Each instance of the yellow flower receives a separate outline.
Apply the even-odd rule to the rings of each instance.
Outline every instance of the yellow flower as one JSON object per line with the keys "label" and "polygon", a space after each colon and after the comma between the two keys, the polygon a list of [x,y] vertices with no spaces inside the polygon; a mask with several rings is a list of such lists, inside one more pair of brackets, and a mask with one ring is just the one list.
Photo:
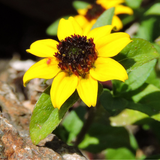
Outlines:
{"label": "yellow flower", "polygon": [[43,57],[44,58],[30,67],[28,71],[24,74],[23,81],[24,85],[30,80],[35,78],[39,78],[50,79],[54,78],[52,84],[50,92],[51,98],[52,103],[54,107],[59,109],[62,105],[73,93],[76,89],[81,98],[87,106],[95,106],[97,101],[98,81],[106,81],[115,79],[125,81],[128,77],[127,73],[123,66],[116,61],[111,58],[116,55],[131,41],[127,33],[116,33],[110,34],[113,26],[109,25],[93,29],[86,35],[78,24],[72,16],[67,20],[62,18],[59,23],[57,36],[60,42],[51,39],[39,40],[31,44],[30,49],[25,50],[28,52],[39,57]]}
{"label": "yellow flower", "polygon": [[116,15],[123,14],[127,14],[131,15],[133,14],[133,10],[130,8],[126,6],[121,5],[121,3],[125,2],[125,0],[97,0],[96,3],[93,4],[88,6],[87,8],[83,9],[79,9],[77,10],[79,15],[76,15],[75,18],[78,23],[79,23],[82,28],[86,30],[85,32],[87,32],[91,29],[93,25],[96,21],[99,16],[106,10],[110,8],[115,7],[115,13],[113,17],[112,24],[115,28],[117,31],[123,28],[123,26],[122,22],[118,16]]}

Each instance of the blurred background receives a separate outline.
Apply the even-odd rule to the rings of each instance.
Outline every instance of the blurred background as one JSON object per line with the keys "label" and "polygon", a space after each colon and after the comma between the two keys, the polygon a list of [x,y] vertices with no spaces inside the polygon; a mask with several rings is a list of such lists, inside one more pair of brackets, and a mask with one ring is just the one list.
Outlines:
{"label": "blurred background", "polygon": [[[50,38],[46,33],[46,30],[49,25],[54,21],[59,18],[66,15],[74,15],[76,14],[76,10],[72,7],[72,4],[73,0],[57,0],[59,1],[51,0],[0,0],[0,58],[10,58],[14,55],[13,54],[17,53],[20,55],[21,59],[36,58],[30,54],[28,54],[24,51],[29,47],[31,43],[39,39]],[[87,2],[94,2],[94,0],[87,0]]]}

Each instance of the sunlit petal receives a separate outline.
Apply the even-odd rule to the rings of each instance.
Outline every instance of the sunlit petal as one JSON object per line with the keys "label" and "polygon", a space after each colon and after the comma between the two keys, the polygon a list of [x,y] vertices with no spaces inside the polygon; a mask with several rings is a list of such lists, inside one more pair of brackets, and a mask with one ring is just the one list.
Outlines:
{"label": "sunlit petal", "polygon": [[109,34],[110,34],[111,31],[113,27],[112,25],[105,25],[107,26],[103,26],[101,27],[95,28],[88,33],[87,38],[94,38],[94,42],[95,42],[100,38]]}
{"label": "sunlit petal", "polygon": [[83,26],[83,35],[85,36],[91,31],[92,27],[96,21],[96,19],[92,19],[94,20],[88,21],[88,24],[87,22],[85,26]]}
{"label": "sunlit petal", "polygon": [[100,57],[95,61],[95,68],[90,69],[90,72],[91,76],[99,81],[117,80],[126,81],[124,80],[128,79],[128,76],[126,71],[122,65],[116,61],[110,58],[106,58]]}
{"label": "sunlit petal", "polygon": [[76,89],[78,82],[78,77],[74,75],[75,74],[70,75],[65,72],[60,72],[54,79],[52,84],[50,93],[51,95],[51,100],[54,107],[55,108],[61,109],[60,108],[65,101],[71,96]]}
{"label": "sunlit petal", "polygon": [[133,10],[129,7],[121,5],[117,5],[115,8],[115,12],[116,16],[118,14],[127,14],[132,15],[133,14]]}
{"label": "sunlit petal", "polygon": [[97,0],[96,3],[101,5],[105,8],[108,9],[117,5],[121,3],[125,2],[125,0]]}
{"label": "sunlit petal", "polygon": [[46,39],[42,40],[38,40],[32,43],[29,50],[28,48],[26,51],[36,56],[41,57],[53,57],[54,53],[57,52],[57,46],[58,42],[54,40],[50,39]]}
{"label": "sunlit petal", "polygon": [[124,37],[114,40],[107,44],[97,49],[98,51],[98,56],[101,57],[112,57],[116,55],[124,48],[126,47],[124,46],[127,46],[131,41],[129,37]]}
{"label": "sunlit petal", "polygon": [[114,26],[114,30],[117,31],[123,28],[123,26],[122,22],[118,16],[114,15],[112,21],[112,25]]}
{"label": "sunlit petal", "polygon": [[84,16],[87,12],[87,11],[90,6],[90,5],[85,9],[79,9],[77,10],[78,14],[83,15]]}
{"label": "sunlit petal", "polygon": [[59,71],[60,73],[60,68],[58,67],[58,63],[55,58],[47,58],[43,59],[31,66],[24,75],[23,77],[23,81],[24,85],[25,86],[27,82],[31,80],[31,79],[38,78],[50,79],[56,76]]}
{"label": "sunlit petal", "polygon": [[97,50],[102,47],[103,47],[108,44],[114,41],[125,37],[129,38],[130,36],[130,35],[124,32],[116,32],[118,33],[113,33],[108,35],[101,38],[97,41],[96,42],[96,46]]}
{"label": "sunlit petal", "polygon": [[65,39],[65,38],[75,34],[78,35],[82,35],[82,30],[80,26],[77,22],[73,17],[69,17],[69,18],[70,19],[66,20],[63,18],[61,19],[59,23],[58,28],[57,34],[58,38],[60,41]]}
{"label": "sunlit petal", "polygon": [[97,100],[98,88],[98,84],[97,80],[94,79],[89,75],[84,78],[80,78],[80,79],[77,89],[78,93],[80,97],[83,101],[88,107],[95,106],[96,106]]}
{"label": "sunlit petal", "polygon": [[74,17],[75,19],[82,28],[85,26],[87,26],[85,25],[89,22],[88,21],[84,16],[80,15],[77,15]]}

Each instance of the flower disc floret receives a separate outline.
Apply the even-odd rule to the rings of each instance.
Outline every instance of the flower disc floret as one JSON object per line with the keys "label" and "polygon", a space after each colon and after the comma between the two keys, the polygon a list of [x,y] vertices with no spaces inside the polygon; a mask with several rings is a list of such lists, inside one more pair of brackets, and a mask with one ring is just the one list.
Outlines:
{"label": "flower disc floret", "polygon": [[58,45],[57,46],[58,52],[56,52],[54,56],[56,57],[59,62],[58,66],[62,69],[61,70],[68,72],[70,74],[75,74],[76,76],[80,76],[84,77],[88,74],[90,69],[93,67],[94,67],[94,63],[97,58],[97,53],[95,49],[95,45],[92,38],[87,39],[87,37],[86,36],[74,35],[69,36],[71,37],[66,37],[65,40],[60,41]]}
{"label": "flower disc floret", "polygon": [[91,6],[87,11],[85,15],[85,18],[89,21],[94,20],[92,19],[97,19],[106,9],[99,4],[95,4],[97,3],[91,5]]}

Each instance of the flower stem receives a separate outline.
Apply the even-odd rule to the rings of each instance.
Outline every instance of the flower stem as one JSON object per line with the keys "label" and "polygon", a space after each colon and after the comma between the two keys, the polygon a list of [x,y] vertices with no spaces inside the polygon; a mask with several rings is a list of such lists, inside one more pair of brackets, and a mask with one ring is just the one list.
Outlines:
{"label": "flower stem", "polygon": [[98,101],[96,107],[93,107],[89,108],[89,109],[88,113],[87,118],[79,134],[78,134],[77,138],[74,143],[77,147],[80,143],[81,143],[84,138],[84,137],[93,121],[95,117],[95,115],[97,108],[100,104]]}

